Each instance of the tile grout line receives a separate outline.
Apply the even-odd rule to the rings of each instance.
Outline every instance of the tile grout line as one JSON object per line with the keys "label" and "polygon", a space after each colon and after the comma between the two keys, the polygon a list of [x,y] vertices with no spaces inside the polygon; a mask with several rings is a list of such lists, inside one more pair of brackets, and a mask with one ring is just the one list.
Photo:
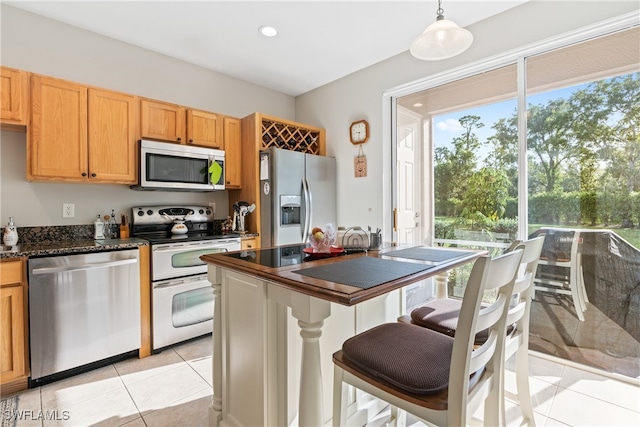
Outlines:
{"label": "tile grout line", "polygon": [[[123,379],[115,364],[113,364],[113,366],[116,372],[126,391],[134,405],[138,413],[139,417],[142,421],[145,426],[147,425],[144,419],[139,407]],[[125,425],[134,420],[132,420],[122,425]]]}

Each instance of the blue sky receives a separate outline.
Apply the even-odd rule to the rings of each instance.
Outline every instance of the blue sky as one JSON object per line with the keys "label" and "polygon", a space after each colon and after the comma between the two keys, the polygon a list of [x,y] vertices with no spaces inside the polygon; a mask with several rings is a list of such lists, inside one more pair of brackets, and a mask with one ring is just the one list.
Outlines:
{"label": "blue sky", "polygon": [[[468,115],[476,115],[480,117],[484,127],[475,130],[475,133],[483,144],[494,133],[492,126],[501,118],[506,118],[510,117],[515,113],[517,105],[517,99],[510,100],[446,114],[434,117],[434,127],[433,131],[434,135],[435,146],[450,146],[451,141],[455,138],[462,135],[463,130],[459,123],[459,118]],[[554,99],[563,98],[568,99],[574,91],[582,89],[588,85],[584,84],[565,88],[527,96],[527,104],[546,104],[549,100]],[[481,149],[478,157],[481,159],[485,157],[491,147],[487,146]]]}

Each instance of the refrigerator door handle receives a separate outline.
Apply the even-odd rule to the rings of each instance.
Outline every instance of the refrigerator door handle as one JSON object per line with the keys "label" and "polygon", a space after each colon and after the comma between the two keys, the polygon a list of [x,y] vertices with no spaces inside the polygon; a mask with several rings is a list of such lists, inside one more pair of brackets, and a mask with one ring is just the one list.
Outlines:
{"label": "refrigerator door handle", "polygon": [[305,200],[304,206],[305,210],[305,220],[303,230],[302,242],[307,244],[308,240],[308,236],[310,231],[311,222],[312,218],[311,214],[312,202],[311,194],[306,177],[302,181]]}

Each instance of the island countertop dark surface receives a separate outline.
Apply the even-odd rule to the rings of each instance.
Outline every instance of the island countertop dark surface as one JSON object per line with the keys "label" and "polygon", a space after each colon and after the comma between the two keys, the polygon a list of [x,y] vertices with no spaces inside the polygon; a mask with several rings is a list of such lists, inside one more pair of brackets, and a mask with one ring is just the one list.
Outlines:
{"label": "island countertop dark surface", "polygon": [[[407,245],[384,244],[380,251],[361,252],[316,259],[308,257],[301,263],[277,266],[264,265],[259,262],[261,257],[271,256],[274,249],[281,249],[301,247],[300,245],[291,245],[228,253],[207,254],[200,257],[205,262],[232,271],[255,277],[298,292],[347,306],[353,305],[447,271],[486,255],[487,251]],[[361,281],[360,276],[371,275],[370,270],[362,270],[371,266],[380,274]],[[344,283],[368,281],[369,285],[353,285]],[[428,254],[420,257],[415,254]],[[384,277],[391,277],[387,281]],[[328,279],[322,277],[334,277]]]}

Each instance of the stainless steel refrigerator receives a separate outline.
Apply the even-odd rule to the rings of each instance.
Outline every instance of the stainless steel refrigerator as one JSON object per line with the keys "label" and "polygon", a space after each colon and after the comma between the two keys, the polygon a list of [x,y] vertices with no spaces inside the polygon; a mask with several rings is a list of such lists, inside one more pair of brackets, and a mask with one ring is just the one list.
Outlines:
{"label": "stainless steel refrigerator", "polygon": [[308,154],[299,152],[274,148],[260,152],[260,187],[261,193],[260,204],[261,226],[260,234],[262,247],[300,243],[307,243],[309,235],[313,227],[325,228],[327,223],[332,223],[337,230],[336,187],[336,158]]}

